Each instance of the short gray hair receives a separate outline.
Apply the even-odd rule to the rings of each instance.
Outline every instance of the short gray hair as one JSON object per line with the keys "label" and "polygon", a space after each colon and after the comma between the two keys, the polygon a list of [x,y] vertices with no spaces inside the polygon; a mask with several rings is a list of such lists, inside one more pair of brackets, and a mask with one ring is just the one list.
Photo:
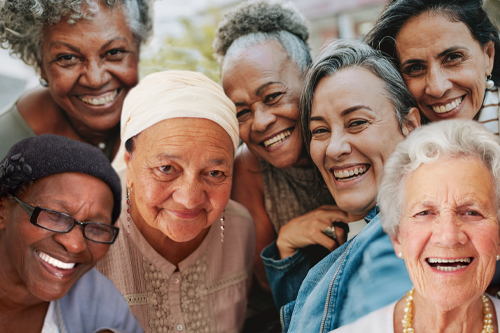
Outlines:
{"label": "short gray hair", "polygon": [[42,61],[41,52],[43,36],[43,30],[45,26],[59,23],[63,17],[68,17],[68,23],[73,24],[81,18],[90,19],[98,13],[99,9],[98,2],[103,2],[109,6],[117,5],[123,10],[129,27],[133,34],[137,46],[147,39],[152,30],[152,5],[149,0],[21,0],[9,0],[4,3],[0,10],[0,45],[4,48],[9,48],[11,54],[17,56],[27,64],[38,69],[38,64]]}
{"label": "short gray hair", "polygon": [[275,0],[257,0],[244,2],[225,15],[217,28],[213,45],[216,58],[222,67],[225,58],[267,41],[277,41],[287,53],[289,58],[296,62],[301,72],[305,73],[312,61],[307,41],[309,34],[305,19],[290,1],[286,3]]}
{"label": "short gray hair", "polygon": [[498,201],[500,197],[500,142],[498,137],[489,131],[483,126],[475,121],[469,120],[458,119],[438,122],[423,126],[411,133],[407,139],[399,143],[395,151],[390,157],[385,164],[378,191],[377,199],[381,212],[382,227],[389,236],[396,236],[403,211],[404,193],[407,176],[413,172],[422,164],[430,164],[439,160],[456,157],[468,158],[473,157],[478,158],[490,172],[494,180],[493,186],[495,191],[497,211],[500,207]]}
{"label": "short gray hair", "polygon": [[315,90],[320,80],[325,77],[330,76],[343,69],[355,67],[367,69],[385,83],[385,90],[388,98],[395,108],[395,114],[402,134],[403,126],[410,123],[408,116],[411,109],[416,106],[416,102],[406,86],[403,79],[396,68],[380,52],[373,49],[363,42],[355,40],[338,40],[329,43],[325,46],[318,58],[313,63],[306,78],[300,102],[300,116],[303,138],[309,152],[311,139],[311,134],[309,127]]}

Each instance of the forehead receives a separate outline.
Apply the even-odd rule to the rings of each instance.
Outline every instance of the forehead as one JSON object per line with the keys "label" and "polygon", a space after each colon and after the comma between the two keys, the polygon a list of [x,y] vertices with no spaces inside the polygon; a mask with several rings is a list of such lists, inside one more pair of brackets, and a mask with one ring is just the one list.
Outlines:
{"label": "forehead", "polygon": [[190,157],[194,154],[201,156],[212,154],[218,154],[223,155],[227,160],[232,159],[233,152],[232,141],[228,133],[219,125],[211,120],[199,118],[173,118],[161,121],[148,128],[140,133],[136,140],[136,148],[134,148],[134,152],[151,157],[167,154],[169,155],[174,153],[178,156],[183,156]]}
{"label": "forehead", "polygon": [[438,203],[455,202],[459,204],[463,201],[470,200],[484,200],[491,204],[495,204],[495,195],[493,185],[493,178],[485,165],[476,157],[464,157],[442,158],[433,163],[423,164],[412,173],[406,177],[405,196],[408,205],[426,200]]}
{"label": "forehead", "polygon": [[404,57],[416,53],[421,55],[438,53],[452,46],[473,44],[479,48],[479,43],[475,40],[467,26],[462,22],[451,21],[445,14],[433,12],[425,12],[413,18],[409,19],[396,36],[396,46],[399,56]]}
{"label": "forehead", "polygon": [[343,111],[354,106],[360,105],[367,106],[374,110],[383,112],[394,113],[394,109],[386,93],[384,81],[365,68],[355,67],[350,67],[339,71],[330,76],[322,78],[315,89],[311,116],[320,115],[330,118],[338,118]]}

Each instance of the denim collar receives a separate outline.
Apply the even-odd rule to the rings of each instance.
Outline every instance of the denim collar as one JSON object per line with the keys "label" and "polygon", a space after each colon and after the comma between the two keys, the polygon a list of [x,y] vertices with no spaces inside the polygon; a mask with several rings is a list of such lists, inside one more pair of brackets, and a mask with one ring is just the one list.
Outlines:
{"label": "denim collar", "polygon": [[380,210],[377,203],[377,205],[364,217],[364,221],[365,219],[366,223],[368,223],[377,215],[379,214]]}

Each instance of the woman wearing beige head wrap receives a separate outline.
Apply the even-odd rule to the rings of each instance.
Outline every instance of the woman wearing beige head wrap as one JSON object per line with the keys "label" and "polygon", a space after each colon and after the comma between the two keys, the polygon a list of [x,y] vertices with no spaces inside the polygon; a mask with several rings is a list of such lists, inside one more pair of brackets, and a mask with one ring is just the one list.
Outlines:
{"label": "woman wearing beige head wrap", "polygon": [[246,308],[246,299],[250,282],[255,240],[255,231],[251,217],[246,208],[228,199],[231,191],[233,159],[238,142],[238,125],[233,104],[218,85],[199,73],[180,71],[167,71],[147,76],[130,92],[125,101],[121,121],[122,146],[113,164],[120,176],[127,195],[122,204],[122,213],[117,223],[122,229],[114,247],[98,265],[98,269],[115,283],[146,332],[232,332],[242,329]]}

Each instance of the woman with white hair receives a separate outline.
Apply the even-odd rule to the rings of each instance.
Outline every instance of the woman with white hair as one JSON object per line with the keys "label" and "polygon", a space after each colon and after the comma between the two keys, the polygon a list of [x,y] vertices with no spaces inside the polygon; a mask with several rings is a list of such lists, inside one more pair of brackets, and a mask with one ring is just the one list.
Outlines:
{"label": "woman with white hair", "polygon": [[12,106],[0,106],[0,128],[0,159],[4,157],[11,146],[22,139],[43,134],[54,134],[98,146],[111,161],[119,149],[119,123],[123,102],[129,90],[138,83],[139,48],[152,29],[152,5],[149,0],[14,0],[0,2],[0,44],[38,72],[42,87],[25,93]]}
{"label": "woman with white hair", "polygon": [[121,178],[123,188],[127,190],[117,224],[123,231],[118,236],[115,246],[98,265],[98,269],[112,281],[127,301],[132,312],[137,318],[146,332],[231,332],[241,330],[245,316],[248,290],[250,286],[255,240],[255,232],[251,216],[242,205],[229,200],[232,182],[233,159],[238,143],[238,129],[234,105],[224,94],[220,86],[202,74],[184,71],[167,71],[148,75],[130,93],[125,101],[121,123],[121,137],[123,144],[113,165]]}
{"label": "woman with white hair", "polygon": [[340,328],[338,332],[472,332],[498,332],[498,317],[500,313],[500,301],[484,294],[494,274],[496,261],[500,259],[499,197],[500,191],[500,148],[498,138],[477,122],[465,120],[450,120],[423,127],[411,134],[407,140],[400,143],[386,164],[378,195],[378,200],[381,210],[383,228],[390,236],[396,253],[405,263],[414,286],[403,298],[362,318],[350,325]]}

